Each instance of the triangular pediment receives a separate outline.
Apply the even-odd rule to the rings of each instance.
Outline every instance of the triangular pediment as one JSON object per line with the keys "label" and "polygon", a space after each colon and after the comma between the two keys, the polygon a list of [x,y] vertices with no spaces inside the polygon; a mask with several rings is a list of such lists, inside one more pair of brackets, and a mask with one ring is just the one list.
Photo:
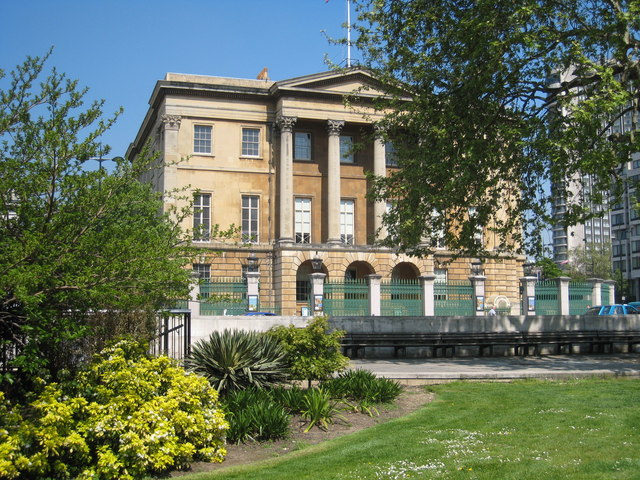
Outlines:
{"label": "triangular pediment", "polygon": [[360,95],[367,96],[378,96],[384,93],[381,83],[376,79],[367,71],[363,69],[351,69],[346,71],[332,71],[319,73],[276,82],[273,87],[275,91],[283,93],[288,91],[292,93],[296,92],[300,93],[329,94],[338,94],[340,95],[351,94],[357,91]]}

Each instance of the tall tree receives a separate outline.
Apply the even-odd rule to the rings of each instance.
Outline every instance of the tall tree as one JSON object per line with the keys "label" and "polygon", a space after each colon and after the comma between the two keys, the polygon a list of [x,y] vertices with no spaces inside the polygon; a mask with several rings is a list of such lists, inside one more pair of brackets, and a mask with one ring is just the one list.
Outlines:
{"label": "tall tree", "polygon": [[567,264],[567,275],[574,279],[581,280],[589,278],[611,279],[613,275],[612,266],[612,254],[610,245],[606,243],[598,245],[589,245],[576,247],[569,252],[569,261]]}
{"label": "tall tree", "polygon": [[0,91],[0,286],[0,330],[3,347],[16,347],[18,356],[11,363],[28,374],[55,373],[74,364],[74,359],[89,352],[76,349],[78,342],[91,334],[89,312],[105,311],[141,313],[128,318],[122,331],[108,333],[148,333],[143,312],[151,312],[169,299],[183,297],[188,293],[189,273],[184,267],[191,253],[179,225],[181,211],[162,215],[161,198],[149,186],[138,181],[142,172],[151,166],[151,158],[133,165],[120,159],[111,173],[102,168],[90,168],[86,159],[98,154],[100,136],[115,121],[117,114],[105,120],[102,116],[103,101],[86,106],[82,105],[86,90],[53,69],[47,74],[44,70],[47,57],[29,58],[7,76],[0,71],[5,86]]}
{"label": "tall tree", "polygon": [[[568,199],[564,223],[569,225],[599,214],[589,210],[613,184],[613,197],[621,195],[624,181],[619,176],[619,162],[628,161],[632,152],[640,151],[640,140],[637,134],[640,74],[640,1],[628,0],[355,0],[358,11],[358,44],[366,64],[382,81],[386,95],[378,100],[377,107],[386,112],[378,130],[386,140],[393,140],[401,169],[387,178],[374,178],[371,199],[392,201],[392,208],[386,216],[387,243],[414,253],[427,253],[436,245],[437,232],[444,233],[447,245],[462,253],[489,255],[473,233],[483,226],[494,232],[505,249],[540,253],[539,235],[533,234],[550,222],[550,184],[577,184],[585,173],[597,179],[587,202],[579,195]],[[614,134],[614,125],[624,117],[630,121],[621,134]]]}

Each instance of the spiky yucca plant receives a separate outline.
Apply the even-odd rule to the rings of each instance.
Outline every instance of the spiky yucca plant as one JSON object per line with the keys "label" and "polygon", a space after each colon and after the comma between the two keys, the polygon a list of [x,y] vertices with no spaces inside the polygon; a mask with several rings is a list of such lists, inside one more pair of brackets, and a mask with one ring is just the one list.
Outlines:
{"label": "spiky yucca plant", "polygon": [[192,348],[191,354],[185,361],[187,368],[208,378],[211,384],[220,392],[224,394],[231,391],[242,390],[252,386],[259,388],[271,387],[286,381],[289,376],[289,367],[285,359],[285,352],[277,340],[260,332],[239,330],[226,330],[222,332],[213,332],[208,339],[198,341]]}

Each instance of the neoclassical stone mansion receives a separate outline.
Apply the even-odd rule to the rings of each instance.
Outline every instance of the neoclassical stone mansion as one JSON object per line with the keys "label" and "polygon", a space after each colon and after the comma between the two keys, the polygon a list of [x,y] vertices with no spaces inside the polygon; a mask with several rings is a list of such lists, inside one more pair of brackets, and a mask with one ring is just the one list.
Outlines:
{"label": "neoclassical stone mansion", "polygon": [[[248,258],[256,259],[260,277],[259,304],[274,307],[283,315],[299,314],[310,302],[309,275],[315,271],[311,260],[323,260],[318,270],[331,279],[362,279],[374,273],[384,279],[416,279],[423,276],[435,276],[436,281],[467,280],[471,273],[471,259],[463,258],[450,262],[451,254],[445,246],[428,258],[416,258],[376,245],[386,204],[369,202],[366,196],[369,187],[365,172],[383,175],[398,167],[390,148],[380,140],[368,141],[378,114],[367,102],[380,93],[378,82],[366,71],[356,68],[341,72],[327,72],[279,81],[264,79],[240,79],[170,73],[156,84],[149,102],[149,110],[126,156],[133,161],[148,141],[160,154],[160,173],[148,178],[159,192],[187,186],[194,199],[193,216],[184,223],[204,251],[192,268],[205,278],[244,276],[249,266]],[[519,312],[519,284],[524,258],[503,253],[501,258],[483,263],[486,305],[511,306],[513,314]],[[232,223],[240,228],[236,241],[221,241],[212,234],[214,224],[226,229]],[[357,90],[362,101],[357,109],[345,105],[344,96]],[[483,237],[488,250],[498,245],[488,230]]]}

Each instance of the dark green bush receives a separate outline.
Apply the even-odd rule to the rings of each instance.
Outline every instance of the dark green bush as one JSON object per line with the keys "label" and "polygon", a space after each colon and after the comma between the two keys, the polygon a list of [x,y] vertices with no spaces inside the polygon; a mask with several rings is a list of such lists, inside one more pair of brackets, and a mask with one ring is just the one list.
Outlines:
{"label": "dark green bush", "polygon": [[301,413],[302,418],[309,423],[304,431],[307,432],[316,426],[327,431],[329,424],[334,424],[336,419],[345,420],[339,413],[336,407],[336,403],[331,397],[330,393],[320,388],[311,388],[306,391],[303,400],[303,409]]}
{"label": "dark green bush", "polygon": [[355,369],[341,373],[336,377],[322,382],[321,386],[329,392],[333,398],[343,398],[349,400],[368,404],[391,403],[399,396],[402,391],[402,387],[398,382],[384,378],[379,378],[369,371],[362,369]]}
{"label": "dark green bush", "polygon": [[208,339],[199,341],[193,345],[190,357],[185,360],[187,368],[209,379],[212,385],[222,393],[245,389],[251,386],[261,388],[270,387],[286,381],[289,375],[289,366],[285,358],[285,352],[281,344],[275,339],[268,335],[255,331],[225,330],[221,332],[213,332]]}
{"label": "dark green bush", "polygon": [[227,435],[227,442],[232,443],[246,443],[250,441],[261,441],[276,440],[288,436],[289,432],[290,416],[286,409],[273,398],[269,391],[255,388],[230,392],[224,400],[227,417],[230,425]]}
{"label": "dark green bush", "polygon": [[300,413],[304,407],[304,399],[305,391],[296,385],[290,386],[292,387],[281,386],[273,388],[269,392],[274,401],[283,406],[290,412],[296,414]]}

